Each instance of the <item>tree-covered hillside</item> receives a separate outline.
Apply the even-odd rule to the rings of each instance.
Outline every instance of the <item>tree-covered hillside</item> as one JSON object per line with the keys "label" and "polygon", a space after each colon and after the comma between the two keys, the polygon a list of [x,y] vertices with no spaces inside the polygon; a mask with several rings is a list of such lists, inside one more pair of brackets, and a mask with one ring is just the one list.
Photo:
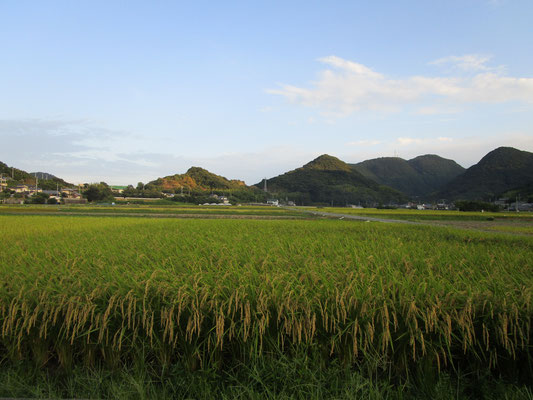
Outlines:
{"label": "tree-covered hillside", "polygon": [[55,190],[59,184],[60,187],[72,187],[73,185],[51,174],[42,172],[34,173],[29,173],[23,170],[8,166],[8,165],[0,161],[0,173],[4,178],[8,178],[8,186],[10,187],[22,184],[35,185],[37,176],[38,180],[38,187],[45,190]]}
{"label": "tree-covered hillside", "polygon": [[375,181],[383,185],[389,186],[404,193],[410,197],[415,197],[423,199],[428,199],[432,197],[431,194],[439,189],[448,182],[463,172],[465,169],[452,160],[445,159],[436,155],[423,155],[410,160],[405,160],[398,157],[385,157],[367,160],[357,164],[353,164],[350,166],[366,177]]}
{"label": "tree-covered hillside", "polygon": [[238,189],[246,188],[245,182],[238,180],[229,180],[224,177],[217,175],[199,167],[192,167],[184,174],[176,174],[157,179],[149,183],[148,185],[165,191],[172,191],[184,189],[189,190]]}
{"label": "tree-covered hillside", "polygon": [[159,178],[146,184],[147,190],[156,190],[168,193],[173,193],[187,196],[183,197],[176,197],[176,201],[181,199],[191,202],[203,202],[208,200],[205,198],[211,194],[226,195],[232,203],[241,202],[248,202],[263,201],[265,196],[263,192],[255,187],[247,186],[242,180],[229,180],[226,178],[215,174],[205,169],[198,167],[192,167],[183,174],[177,174]]}
{"label": "tree-covered hillside", "polygon": [[[379,184],[356,171],[347,164],[335,157],[323,155],[302,167],[273,178],[267,180],[268,191],[273,195],[296,202],[298,204],[331,204],[335,205],[358,204],[367,205],[383,203],[382,204],[401,202],[405,200],[405,196],[396,190]],[[256,184],[257,187],[263,187],[261,182]]]}
{"label": "tree-covered hillside", "polygon": [[500,147],[490,152],[475,165],[469,168],[462,174],[447,184],[438,194],[441,197],[452,199],[479,200],[490,200],[511,190],[519,188],[527,188],[533,185],[533,153],[519,150],[511,147]]}

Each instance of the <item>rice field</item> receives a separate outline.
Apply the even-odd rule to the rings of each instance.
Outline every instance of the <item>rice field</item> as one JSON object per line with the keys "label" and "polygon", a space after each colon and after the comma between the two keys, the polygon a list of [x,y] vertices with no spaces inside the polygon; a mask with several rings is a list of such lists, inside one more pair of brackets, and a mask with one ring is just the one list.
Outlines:
{"label": "rice field", "polygon": [[334,220],[226,220],[29,216],[0,216],[0,318],[2,363],[28,362],[39,368],[107,367],[127,366],[148,360],[159,368],[178,364],[190,371],[212,369],[216,371],[282,355],[289,357],[313,356],[325,369],[332,362],[351,368],[373,369],[393,379],[403,379],[421,365],[428,374],[464,370],[489,370],[500,373],[531,376],[532,358],[531,318],[533,313],[533,238],[455,230],[451,228],[370,223]]}
{"label": "rice field", "polygon": [[0,205],[0,215],[97,215],[120,216],[130,215],[133,216],[147,216],[160,217],[164,216],[187,217],[232,216],[237,217],[244,216],[270,217],[277,218],[287,218],[291,217],[300,218],[310,218],[297,210],[293,210],[269,206],[211,206],[183,205],[178,203],[175,205],[127,205],[123,204],[111,205],[36,205],[32,204],[20,205]]}

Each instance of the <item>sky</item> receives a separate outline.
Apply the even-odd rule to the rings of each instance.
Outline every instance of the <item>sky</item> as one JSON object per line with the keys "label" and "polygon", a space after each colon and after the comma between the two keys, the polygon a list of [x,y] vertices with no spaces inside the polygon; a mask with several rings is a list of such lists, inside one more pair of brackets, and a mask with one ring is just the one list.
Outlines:
{"label": "sky", "polygon": [[0,161],[30,172],[46,171],[73,183],[105,181],[110,184],[135,184],[186,171],[190,166],[201,166],[217,174],[252,184],[299,167],[325,152],[352,164],[371,158],[397,156],[407,159],[424,154],[437,154],[469,168],[488,152],[503,145],[533,152],[533,0],[336,1],[200,1],[0,0]]}

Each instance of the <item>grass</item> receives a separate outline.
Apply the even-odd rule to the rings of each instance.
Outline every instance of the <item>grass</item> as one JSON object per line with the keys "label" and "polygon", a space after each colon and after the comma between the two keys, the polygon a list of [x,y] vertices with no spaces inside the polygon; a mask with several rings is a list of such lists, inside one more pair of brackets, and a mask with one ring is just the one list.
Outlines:
{"label": "grass", "polygon": [[399,399],[420,399],[455,400],[460,399],[529,400],[533,399],[533,392],[529,386],[512,384],[486,375],[478,379],[465,375],[453,377],[445,373],[428,382],[427,377],[419,376],[411,382],[398,384],[384,379],[375,379],[355,370],[334,364],[325,369],[317,368],[318,363],[303,359],[288,359],[282,354],[268,363],[244,364],[227,371],[203,370],[192,372],[180,365],[173,365],[163,372],[153,370],[150,365],[141,365],[113,370],[102,368],[88,368],[77,366],[67,373],[40,369],[21,363],[0,370],[0,396],[35,398],[80,398],[151,399],[303,399],[307,400],[338,399]]}
{"label": "grass", "polygon": [[533,225],[529,226],[517,225],[505,225],[501,226],[493,226],[488,228],[489,230],[493,230],[497,231],[514,233],[527,234],[533,235]]}
{"label": "grass", "polygon": [[266,206],[206,206],[184,205],[175,205],[67,205],[0,205],[0,215],[73,215],[103,214],[124,215],[181,216],[204,216],[216,215],[239,216],[290,217],[303,217],[302,213],[295,210],[289,210],[281,208]]}
{"label": "grass", "polygon": [[[533,274],[533,238],[459,231],[449,228],[390,225],[333,220],[178,220],[125,217],[118,219],[100,217],[0,216],[2,250],[0,254],[0,351],[4,371],[17,371],[17,365],[31,365],[22,369],[101,371],[106,382],[119,382],[116,371],[135,371],[137,365],[150,366],[150,371],[133,382],[151,381],[176,368],[183,370],[184,383],[192,376],[204,376],[198,383],[208,393],[213,383],[203,373],[228,383],[245,373],[241,396],[252,398],[272,386],[272,396],[305,393],[311,397],[342,397],[341,392],[355,384],[370,388],[368,393],[396,395],[395,385],[415,385],[417,377],[423,377],[416,390],[438,383],[449,389],[448,376],[453,380],[465,373],[471,380],[483,378],[489,387],[497,382],[529,382],[532,375],[531,329]],[[312,378],[289,378],[287,387],[279,387],[276,361],[285,359],[286,371],[293,371],[297,361],[311,369]],[[69,378],[37,377],[70,395],[63,386]],[[532,394],[521,386],[510,386],[508,393]],[[339,377],[337,389],[328,387],[336,381],[327,375],[333,371]],[[165,384],[156,384],[152,390],[164,390]],[[220,393],[235,394],[228,389],[219,388]],[[21,395],[15,390],[0,395]],[[82,384],[85,378],[79,377],[74,386]]]}

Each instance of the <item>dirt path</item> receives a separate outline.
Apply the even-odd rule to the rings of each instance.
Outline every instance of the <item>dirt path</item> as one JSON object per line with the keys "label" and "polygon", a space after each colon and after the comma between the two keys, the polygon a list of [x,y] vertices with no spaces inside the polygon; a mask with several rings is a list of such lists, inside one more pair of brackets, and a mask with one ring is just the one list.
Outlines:
{"label": "dirt path", "polygon": [[406,224],[419,225],[428,225],[427,223],[415,221],[381,218],[362,216],[350,214],[335,213],[325,212],[317,212],[308,210],[296,209],[299,211],[312,214],[316,216],[329,217],[333,217],[341,219],[349,219],[356,220],[377,222],[394,223]]}
{"label": "dirt path", "polygon": [[[453,221],[430,220],[424,221],[414,221],[372,217],[358,215],[307,210],[291,208],[293,210],[299,211],[303,213],[307,213],[322,217],[376,222],[428,226],[446,227],[451,227],[460,229],[505,234],[521,236],[533,236],[533,223],[523,222],[495,221],[461,221],[463,220]],[[523,232],[519,232],[505,229],[510,227],[516,227],[523,228]],[[531,228],[530,232],[527,231]]]}

